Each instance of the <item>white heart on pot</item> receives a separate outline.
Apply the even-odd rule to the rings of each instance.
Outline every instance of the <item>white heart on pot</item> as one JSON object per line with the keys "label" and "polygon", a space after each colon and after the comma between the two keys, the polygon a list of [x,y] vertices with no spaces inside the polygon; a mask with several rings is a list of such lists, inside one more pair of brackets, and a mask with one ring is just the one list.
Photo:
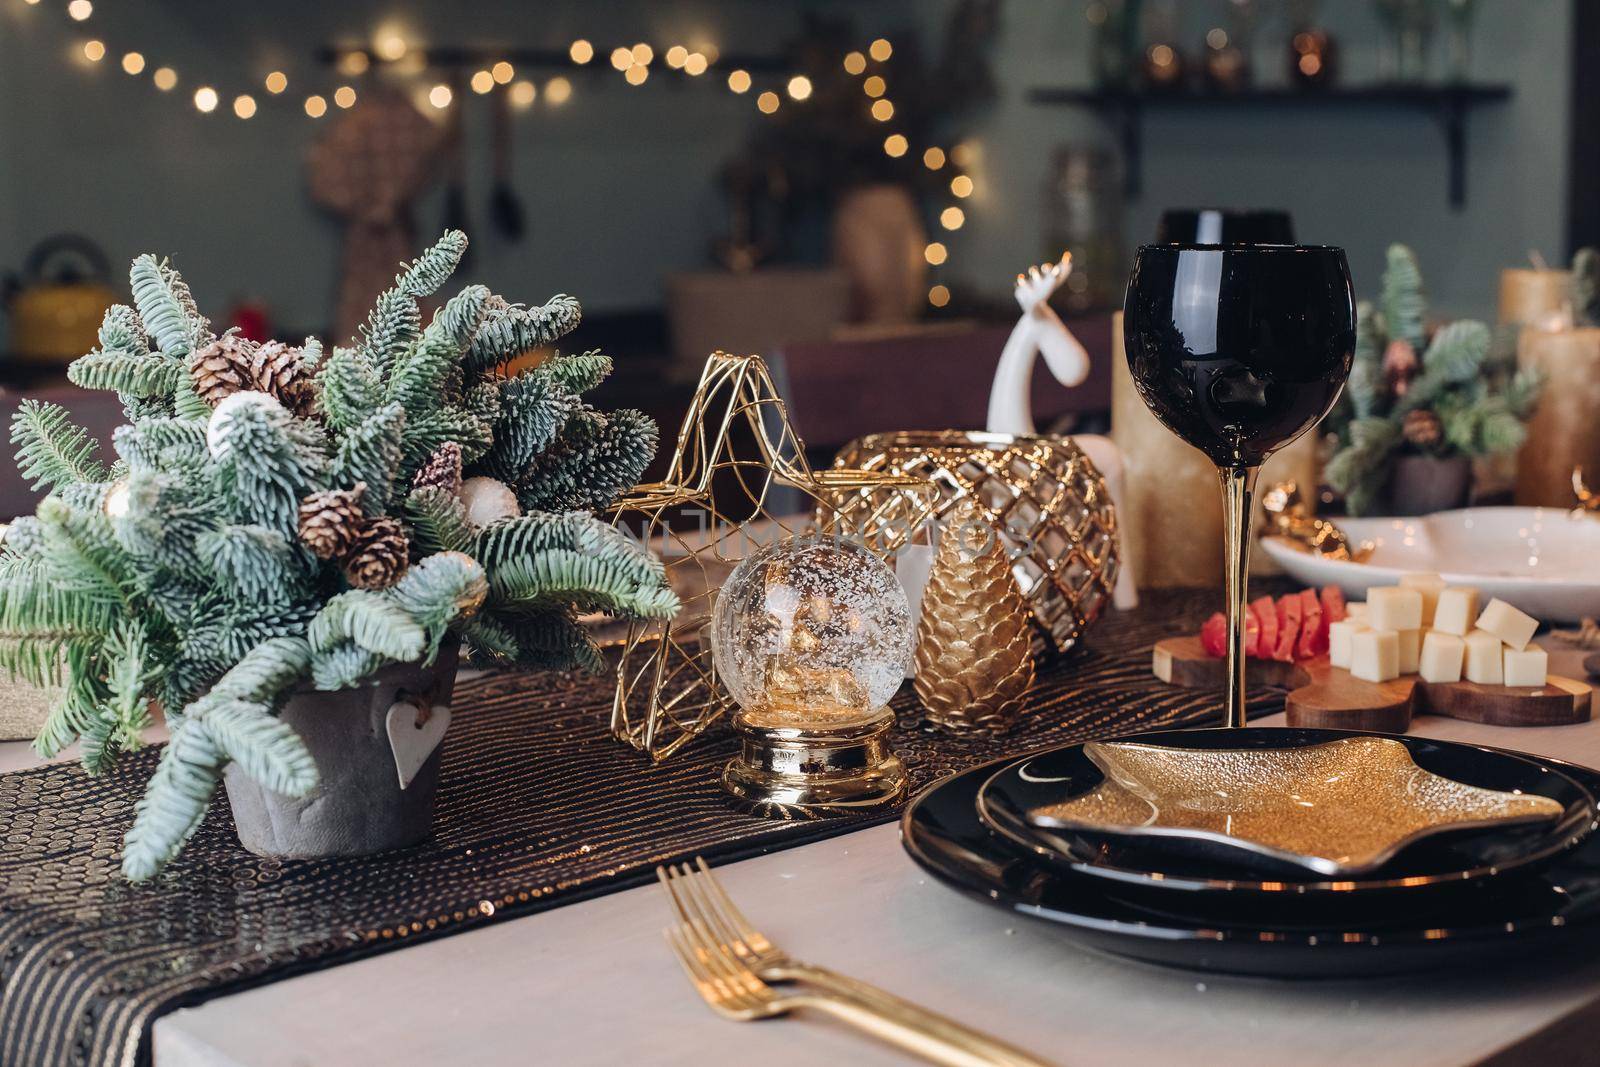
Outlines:
{"label": "white heart on pot", "polygon": [[423,710],[421,703],[401,698],[391,705],[386,714],[385,725],[396,767],[400,788],[405,790],[442,740],[451,722],[451,709],[446,705],[433,705],[428,710],[427,717],[419,723]]}

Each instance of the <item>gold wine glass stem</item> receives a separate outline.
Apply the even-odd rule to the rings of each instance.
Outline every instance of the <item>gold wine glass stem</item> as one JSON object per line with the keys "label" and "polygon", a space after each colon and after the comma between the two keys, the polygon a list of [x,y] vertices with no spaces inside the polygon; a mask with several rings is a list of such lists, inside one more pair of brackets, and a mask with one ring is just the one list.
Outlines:
{"label": "gold wine glass stem", "polygon": [[1246,722],[1245,679],[1246,675],[1245,640],[1248,605],[1247,590],[1254,494],[1259,467],[1226,467],[1219,471],[1224,500],[1225,542],[1225,574],[1227,629],[1226,649],[1228,674],[1225,723],[1229,727],[1244,727]]}

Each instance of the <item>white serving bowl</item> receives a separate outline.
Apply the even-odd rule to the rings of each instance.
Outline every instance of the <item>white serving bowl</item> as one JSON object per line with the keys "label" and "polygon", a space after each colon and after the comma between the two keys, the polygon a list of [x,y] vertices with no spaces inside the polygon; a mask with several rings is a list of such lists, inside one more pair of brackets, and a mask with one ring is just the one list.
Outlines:
{"label": "white serving bowl", "polygon": [[1372,541],[1377,548],[1365,563],[1329,559],[1304,551],[1283,537],[1263,537],[1262,549],[1291,576],[1310,585],[1338,585],[1349,599],[1364,599],[1370,586],[1394,585],[1407,572],[1438,572],[1449,583],[1476,586],[1484,598],[1497,597],[1543,621],[1569,622],[1600,615],[1600,518],[1574,515],[1553,508],[1493,507],[1453,510],[1415,518],[1337,519],[1337,523],[1353,543]]}

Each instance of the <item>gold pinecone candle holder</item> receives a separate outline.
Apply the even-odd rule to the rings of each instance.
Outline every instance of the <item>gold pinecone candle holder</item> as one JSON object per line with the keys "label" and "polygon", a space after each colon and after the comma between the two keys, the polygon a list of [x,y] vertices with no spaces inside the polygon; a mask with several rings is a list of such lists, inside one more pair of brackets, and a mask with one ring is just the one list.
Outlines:
{"label": "gold pinecone candle holder", "polygon": [[915,689],[933,726],[957,733],[1002,733],[1017,722],[1035,673],[1029,608],[1013,580],[1006,554],[995,531],[971,502],[965,500],[949,513],[925,589],[917,632]]}

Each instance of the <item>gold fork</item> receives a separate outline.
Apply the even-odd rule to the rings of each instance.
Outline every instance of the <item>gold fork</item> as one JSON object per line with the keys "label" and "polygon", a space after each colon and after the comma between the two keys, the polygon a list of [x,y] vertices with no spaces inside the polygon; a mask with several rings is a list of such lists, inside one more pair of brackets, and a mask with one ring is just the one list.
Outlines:
{"label": "gold fork", "polygon": [[[937,1063],[962,1067],[1048,1067],[1037,1057],[855,979],[794,959],[759,932],[736,907],[701,858],[696,858],[697,871],[686,864],[656,870],[680,923],[666,931],[666,937],[698,992],[714,1010],[731,1018],[746,1020],[778,1016],[803,1007],[821,1010],[893,1044]],[[804,982],[803,992],[779,994],[767,982]]]}

